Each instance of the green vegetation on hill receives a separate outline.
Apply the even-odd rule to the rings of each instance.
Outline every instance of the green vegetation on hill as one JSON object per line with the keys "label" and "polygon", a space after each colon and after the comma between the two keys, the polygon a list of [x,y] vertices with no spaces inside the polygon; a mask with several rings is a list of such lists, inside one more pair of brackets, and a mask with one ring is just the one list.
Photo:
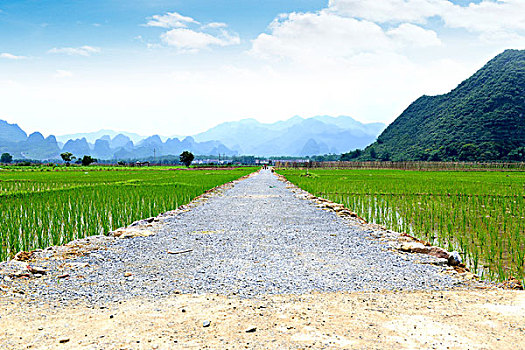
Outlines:
{"label": "green vegetation on hill", "polygon": [[362,152],[355,152],[343,155],[343,160],[391,160],[395,161],[418,160],[445,161],[525,161],[525,50],[507,50],[495,58],[449,93],[437,96],[422,96],[414,102],[379,136],[377,140]]}

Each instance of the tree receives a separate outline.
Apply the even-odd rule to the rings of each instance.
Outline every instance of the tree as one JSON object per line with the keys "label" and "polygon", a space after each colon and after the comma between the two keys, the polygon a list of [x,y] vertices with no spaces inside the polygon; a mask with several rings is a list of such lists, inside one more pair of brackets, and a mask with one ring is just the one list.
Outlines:
{"label": "tree", "polygon": [[82,165],[85,166],[89,166],[91,163],[96,162],[96,159],[92,158],[91,156],[85,155],[84,155],[81,161]]}
{"label": "tree", "polygon": [[60,155],[64,162],[66,162],[66,166],[69,166],[71,161],[75,158],[72,153],[68,152],[63,152],[65,153],[61,153]]}
{"label": "tree", "polygon": [[7,153],[3,153],[0,157],[0,163],[11,163],[11,162],[13,158],[11,154]]}
{"label": "tree", "polygon": [[380,158],[381,161],[390,161],[390,157],[391,157],[390,153],[388,151],[384,151],[379,158]]}
{"label": "tree", "polygon": [[371,147],[370,148],[370,156],[372,159],[376,159],[377,154],[376,153],[375,148]]}
{"label": "tree", "polygon": [[468,144],[464,144],[461,148],[459,154],[459,160],[462,161],[474,161],[477,159],[478,155],[478,147],[475,145],[470,143]]}
{"label": "tree", "polygon": [[356,150],[345,153],[341,155],[339,160],[344,161],[349,161],[353,159],[357,158],[363,154],[361,153],[363,153],[361,149],[356,149]]}
{"label": "tree", "polygon": [[508,157],[510,160],[515,161],[525,161],[525,147],[519,147],[509,152]]}
{"label": "tree", "polygon": [[189,167],[194,159],[194,155],[191,152],[187,151],[183,151],[180,155],[180,162]]}

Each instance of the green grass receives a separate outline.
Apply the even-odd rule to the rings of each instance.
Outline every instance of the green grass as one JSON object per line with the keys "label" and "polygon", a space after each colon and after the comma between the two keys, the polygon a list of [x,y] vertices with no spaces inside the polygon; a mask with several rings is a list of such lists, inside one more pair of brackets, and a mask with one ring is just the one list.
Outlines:
{"label": "green grass", "polygon": [[207,190],[253,172],[254,168],[244,168],[221,170],[202,170],[180,171],[154,167],[148,168],[76,168],[69,170],[49,171],[45,167],[19,171],[4,170],[0,172],[0,262],[23,250],[29,250],[62,244],[75,239],[98,234],[106,234],[112,230],[129,224],[139,219],[157,215],[187,203]]}
{"label": "green grass", "polygon": [[395,231],[408,233],[450,250],[458,250],[471,269],[485,278],[496,280],[505,280],[512,276],[523,281],[525,261],[525,172],[448,172],[444,171],[426,172],[394,170],[354,170],[316,169],[308,171],[311,176],[304,177],[305,171],[298,169],[282,169],[278,171],[296,185],[315,195],[343,204],[369,222],[377,223]]}

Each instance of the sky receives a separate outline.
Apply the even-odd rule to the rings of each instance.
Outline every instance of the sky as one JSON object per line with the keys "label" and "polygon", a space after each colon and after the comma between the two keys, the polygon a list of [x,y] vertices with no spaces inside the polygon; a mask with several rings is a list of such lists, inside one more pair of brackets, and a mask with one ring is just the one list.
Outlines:
{"label": "sky", "polygon": [[318,115],[346,115],[362,122],[391,122],[414,100],[422,95],[434,95],[448,92],[505,49],[525,49],[525,0],[241,0],[0,0],[0,118],[19,125],[27,132],[39,131],[46,135],[96,131],[102,129],[133,132],[143,135],[193,135],[223,122],[250,118],[269,123],[299,115],[306,118]]}

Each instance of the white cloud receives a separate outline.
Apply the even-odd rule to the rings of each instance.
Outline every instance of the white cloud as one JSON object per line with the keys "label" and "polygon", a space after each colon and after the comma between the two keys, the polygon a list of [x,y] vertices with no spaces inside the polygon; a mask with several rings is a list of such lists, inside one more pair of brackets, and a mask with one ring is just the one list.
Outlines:
{"label": "white cloud", "polygon": [[75,56],[90,56],[93,54],[100,53],[101,49],[96,47],[88,46],[81,46],[83,47],[78,47],[76,48],[72,47],[54,48],[48,51],[48,53],[61,54],[63,54]]}
{"label": "white cloud", "polygon": [[163,15],[155,15],[148,18],[148,22],[144,25],[149,27],[172,28],[182,28],[187,27],[188,23],[200,24],[191,17],[184,16],[176,12],[168,12]]}
{"label": "white cloud", "polygon": [[168,45],[175,47],[183,51],[196,51],[207,48],[210,46],[225,46],[239,44],[240,40],[239,36],[235,34],[231,35],[225,31],[222,31],[220,36],[216,36],[206,33],[183,28],[177,28],[166,32],[161,35],[162,41]]}
{"label": "white cloud", "polygon": [[215,28],[225,28],[229,26],[225,23],[221,22],[213,22],[206,24],[201,27],[202,29]]}
{"label": "white cloud", "polygon": [[56,70],[56,74],[54,76],[57,78],[69,78],[73,76],[73,73],[71,71],[65,70]]}
{"label": "white cloud", "polygon": [[449,1],[443,0],[372,0],[329,0],[329,9],[334,12],[346,16],[360,18],[380,23],[391,22],[410,22],[421,23],[425,22],[427,18],[437,15],[441,13],[452,5]]}
{"label": "white cloud", "polygon": [[8,53],[0,53],[0,58],[12,60],[20,60],[28,58],[25,56],[21,56]]}
{"label": "white cloud", "polygon": [[438,37],[437,33],[431,30],[428,30],[416,25],[408,23],[404,23],[396,28],[390,30],[386,33],[400,45],[403,46],[428,47],[435,46],[440,46],[442,43]]}
{"label": "white cloud", "polygon": [[490,1],[484,0],[478,4],[470,3],[468,7],[453,6],[451,11],[447,11],[440,14],[447,26],[454,28],[465,28],[474,32],[505,32],[519,30],[521,34],[525,34],[525,1],[521,0],[506,0]]}
{"label": "white cloud", "polygon": [[[227,24],[222,22],[212,22],[199,27],[200,23],[191,17],[187,17],[175,12],[169,12],[164,15],[155,15],[148,18],[149,20],[146,26],[170,29],[160,35],[161,41],[166,45],[177,48],[180,52],[194,52],[214,46],[227,46],[240,44],[240,38],[238,34],[227,30]],[[147,44],[149,48],[156,48],[159,44]]]}
{"label": "white cloud", "polygon": [[341,61],[351,61],[354,57],[369,53],[379,54],[396,53],[407,47],[427,47],[438,46],[442,44],[436,32],[408,23],[404,23],[395,28],[386,31],[380,26],[373,22],[339,15],[329,11],[321,11],[314,13],[291,13],[287,15],[281,15],[270,24],[268,33],[260,34],[252,43],[252,48],[249,52],[256,56],[267,59],[278,58],[285,58],[293,61],[314,64],[323,64],[330,63],[345,64]]}
{"label": "white cloud", "polygon": [[[327,8],[317,12],[280,14],[268,27],[268,32],[260,34],[252,43],[250,53],[263,58],[286,58],[298,62],[324,63],[335,60],[346,60],[357,54],[393,52],[408,55],[407,49],[422,48],[434,48],[446,45],[441,37],[442,25],[452,29],[444,35],[448,35],[450,39],[454,30],[465,29],[474,34],[465,45],[488,46],[502,49],[510,47],[522,48],[525,44],[525,0],[502,0],[494,1],[484,0],[478,4],[472,3],[467,6],[456,5],[448,0],[384,0],[380,1],[358,0],[330,0]],[[466,38],[466,34],[460,33],[448,42],[453,44]],[[427,22],[429,17],[439,16],[443,25]]]}
{"label": "white cloud", "polygon": [[525,0],[483,0],[478,3],[471,2],[468,6],[457,5],[448,0],[383,0],[379,1],[361,0],[329,0],[329,11],[344,16],[364,19],[379,23],[399,22],[420,23],[426,23],[429,17],[440,16],[447,26],[453,28],[464,28],[470,31],[479,33],[492,32],[506,32],[516,30],[525,31]]}
{"label": "white cloud", "polygon": [[311,60],[317,58],[347,58],[362,52],[375,52],[393,49],[391,40],[384,32],[381,27],[374,23],[341,16],[324,11],[316,13],[291,13],[286,16],[281,16],[273,21],[269,27],[270,33],[260,34],[252,43],[251,53],[264,58],[270,58],[274,57],[287,58],[298,61]]}
{"label": "white cloud", "polygon": [[492,32],[487,32],[481,33],[479,37],[482,46],[484,44],[492,45],[495,43],[499,43],[500,46],[510,47],[520,49],[525,49],[525,34],[521,34],[511,31],[496,31]]}

